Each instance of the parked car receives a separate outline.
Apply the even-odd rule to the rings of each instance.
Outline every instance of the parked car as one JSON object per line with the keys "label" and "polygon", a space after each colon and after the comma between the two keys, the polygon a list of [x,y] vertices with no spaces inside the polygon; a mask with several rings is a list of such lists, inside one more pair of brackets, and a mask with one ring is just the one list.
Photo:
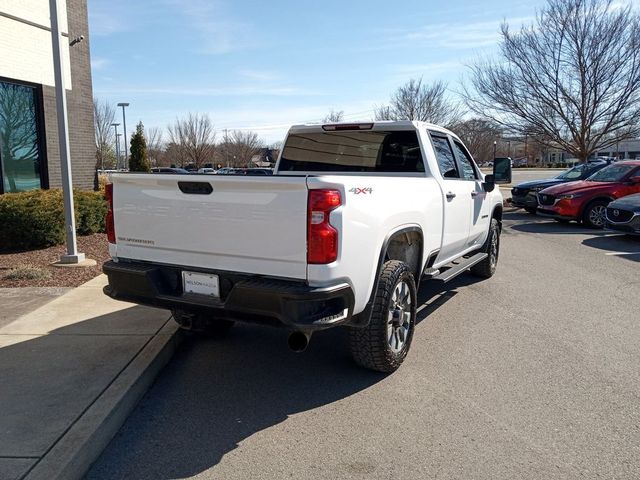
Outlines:
{"label": "parked car", "polygon": [[603,161],[592,161],[585,164],[581,164],[564,171],[555,177],[548,179],[536,180],[519,183],[511,190],[512,198],[512,205],[516,207],[522,208],[529,213],[535,214],[538,206],[537,193],[542,190],[551,186],[574,181],[583,180],[587,178],[610,163]]}
{"label": "parked car", "polygon": [[640,235],[640,193],[626,196],[612,202],[608,206],[606,212],[606,216],[605,229],[635,235]]}
{"label": "parked car", "polygon": [[155,168],[151,168],[151,173],[173,174],[189,174],[190,172],[185,169],[181,168],[171,167],[153,167]]}
{"label": "parked car", "polygon": [[587,226],[594,228],[603,228],[605,221],[605,214],[607,206],[613,200],[635,193],[640,193],[640,160],[616,162],[600,170],[585,180],[552,186],[540,191],[537,196],[539,205],[537,213],[541,215],[551,217],[561,222],[566,222],[574,220],[582,222]]}
{"label": "parked car", "polygon": [[204,174],[216,174],[216,170],[214,168],[204,167],[199,169],[198,169],[197,173]]}
{"label": "parked car", "polygon": [[229,167],[222,167],[216,171],[216,174],[220,175],[224,175],[235,174],[237,170],[237,169]]}
{"label": "parked car", "polygon": [[398,369],[408,353],[417,319],[417,284],[422,280],[445,283],[467,270],[482,278],[492,277],[498,264],[503,203],[498,183],[505,183],[511,175],[509,162],[496,160],[493,175],[483,175],[458,136],[439,126],[419,122],[392,122],[293,126],[288,133],[274,175],[266,178],[217,176],[162,182],[116,174],[106,192],[109,205],[106,228],[112,260],[103,265],[110,284],[103,291],[112,298],[169,309],[182,328],[221,335],[239,320],[289,328],[289,346],[295,351],[304,351],[312,333],[343,325],[353,357],[360,366],[387,373]]}
{"label": "parked car", "polygon": [[245,170],[247,176],[248,175],[273,175],[273,170],[266,168],[249,168]]}

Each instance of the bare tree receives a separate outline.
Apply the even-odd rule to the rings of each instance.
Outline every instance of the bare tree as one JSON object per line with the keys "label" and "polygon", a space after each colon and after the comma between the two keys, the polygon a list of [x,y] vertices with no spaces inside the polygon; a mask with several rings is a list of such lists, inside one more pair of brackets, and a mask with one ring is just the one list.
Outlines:
{"label": "bare tree", "polygon": [[464,95],[470,108],[517,132],[533,134],[549,147],[563,149],[584,162],[598,150],[639,134],[640,106],[640,18],[630,7],[614,8],[611,0],[548,0],[547,4],[537,15],[534,24],[522,28],[514,34],[506,23],[501,26],[501,53],[496,60],[480,60],[471,66],[471,87],[466,87]]}
{"label": "bare tree", "polygon": [[415,120],[450,126],[458,121],[461,115],[458,105],[451,101],[446,95],[447,85],[439,81],[425,85],[421,79],[411,79],[405,84],[397,89],[391,98],[389,105],[374,107],[375,120]]}
{"label": "bare tree", "polygon": [[227,150],[226,154],[229,162],[233,162],[233,166],[237,166],[241,167],[250,166],[252,156],[257,154],[264,145],[256,132],[248,131],[235,130],[231,132],[226,144]]}
{"label": "bare tree", "polygon": [[114,168],[115,156],[113,146],[115,143],[115,135],[113,127],[111,126],[115,118],[115,107],[108,102],[94,98],[93,102],[94,108],[94,122],[96,150],[96,168]]}
{"label": "bare tree", "polygon": [[494,142],[498,141],[503,133],[502,129],[494,123],[487,120],[477,118],[473,118],[468,120],[462,121],[455,125],[454,129],[456,134],[462,139],[474,158],[478,161],[486,161],[493,158]]}
{"label": "bare tree", "polygon": [[335,123],[342,122],[344,119],[344,111],[340,110],[341,111],[335,111],[331,109],[328,115],[323,118],[322,123]]}
{"label": "bare tree", "polygon": [[163,151],[163,133],[161,129],[157,127],[154,127],[144,130],[144,135],[146,140],[148,155],[150,161],[152,166],[157,166],[159,160],[162,155]]}
{"label": "bare tree", "polygon": [[212,162],[216,148],[215,143],[216,134],[211,121],[207,114],[197,114],[189,113],[187,117],[179,119],[177,118],[173,125],[168,125],[168,131],[170,140],[179,150],[182,163],[186,161],[193,164],[196,168],[200,168],[204,163]]}

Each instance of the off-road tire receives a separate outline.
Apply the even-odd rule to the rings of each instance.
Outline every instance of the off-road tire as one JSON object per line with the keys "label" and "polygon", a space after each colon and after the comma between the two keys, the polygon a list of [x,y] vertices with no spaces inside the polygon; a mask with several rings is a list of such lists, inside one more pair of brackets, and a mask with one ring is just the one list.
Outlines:
{"label": "off-road tire", "polygon": [[[214,338],[221,338],[226,336],[235,323],[234,321],[217,319],[203,313],[192,313],[177,309],[172,311],[173,319],[179,324],[182,329],[207,337]],[[190,319],[186,319],[190,316]]]}
{"label": "off-road tire", "polygon": [[609,202],[602,200],[594,200],[588,204],[585,208],[582,216],[583,224],[587,227],[597,229],[602,229],[604,226],[604,216],[602,219],[602,223],[598,225],[592,221],[592,213],[597,209],[603,210],[602,211],[603,216],[604,214],[603,206],[605,210]]}
{"label": "off-road tire", "polygon": [[497,265],[499,256],[500,240],[500,227],[497,219],[492,218],[490,223],[488,236],[484,244],[478,252],[488,253],[488,255],[485,259],[473,266],[470,270],[471,274],[483,278],[489,278],[494,275]]}
{"label": "off-road tire", "polygon": [[[417,295],[414,276],[407,264],[396,260],[390,260],[384,264],[379,278],[370,321],[366,327],[350,327],[349,336],[350,350],[354,360],[357,364],[368,369],[388,373],[397,370],[403,362],[409,351],[415,327]],[[404,342],[397,352],[389,345],[392,340],[389,333],[395,318],[406,317],[406,333],[403,332]],[[397,288],[403,288],[404,284],[408,290],[408,298],[410,302],[410,308],[401,310],[397,317],[391,311],[394,306],[394,294]],[[404,331],[405,327],[399,326]]]}

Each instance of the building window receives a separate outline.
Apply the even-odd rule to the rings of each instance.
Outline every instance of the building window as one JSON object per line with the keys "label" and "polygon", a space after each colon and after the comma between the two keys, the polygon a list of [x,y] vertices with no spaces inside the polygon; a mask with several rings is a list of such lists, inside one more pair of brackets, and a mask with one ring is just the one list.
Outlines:
{"label": "building window", "polygon": [[14,83],[0,78],[0,193],[17,192],[42,188],[46,186],[46,167],[44,159],[43,136],[41,105],[41,92],[38,86]]}

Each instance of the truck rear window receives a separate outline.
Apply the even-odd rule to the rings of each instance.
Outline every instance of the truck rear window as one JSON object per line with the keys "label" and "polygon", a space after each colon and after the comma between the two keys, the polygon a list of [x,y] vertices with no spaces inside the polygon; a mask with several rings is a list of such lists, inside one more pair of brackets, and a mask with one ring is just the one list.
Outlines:
{"label": "truck rear window", "polygon": [[336,132],[323,132],[291,134],[287,139],[279,165],[279,171],[342,172],[424,172],[424,165],[416,131],[338,131]]}

